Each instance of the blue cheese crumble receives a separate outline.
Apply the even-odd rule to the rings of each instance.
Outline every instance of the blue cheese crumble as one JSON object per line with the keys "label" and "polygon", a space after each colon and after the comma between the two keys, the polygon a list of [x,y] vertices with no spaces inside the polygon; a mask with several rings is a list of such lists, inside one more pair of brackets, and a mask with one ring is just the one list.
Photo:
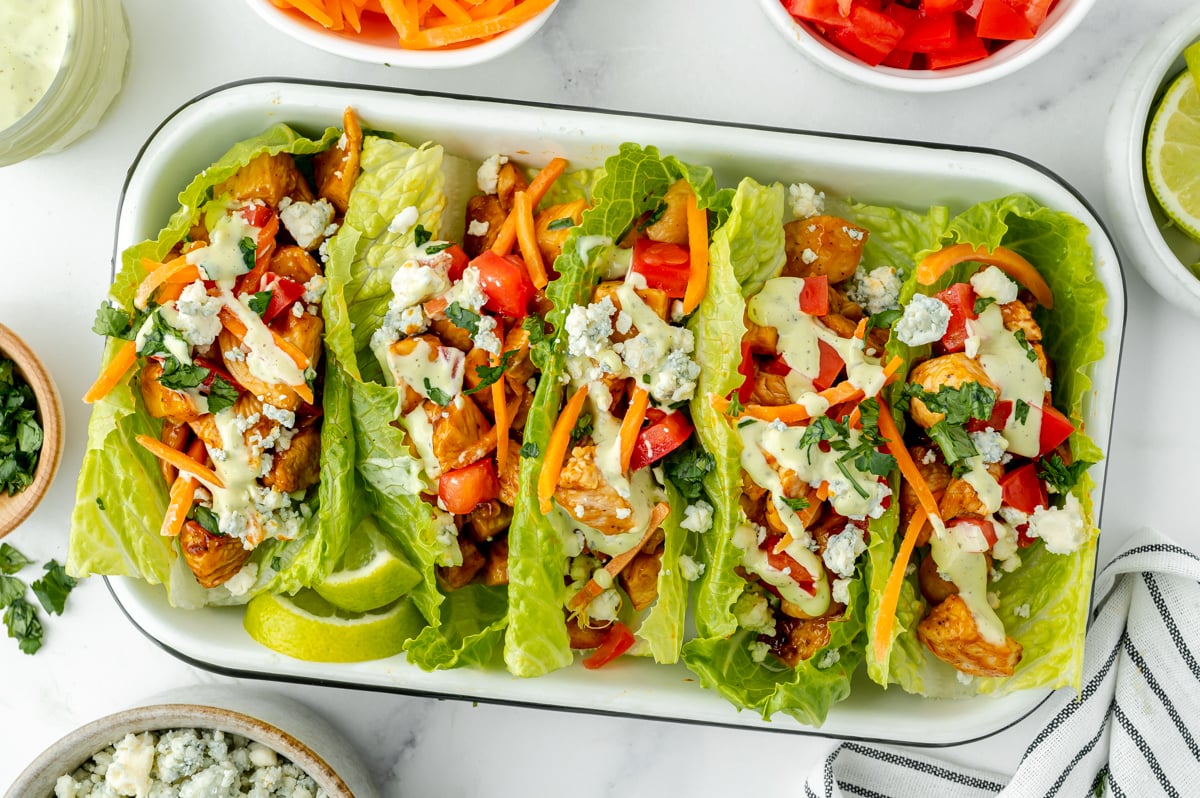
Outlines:
{"label": "blue cheese crumble", "polygon": [[894,330],[899,340],[910,346],[921,346],[941,339],[947,330],[951,315],[949,307],[939,299],[921,294],[915,294],[905,308],[902,317],[896,322]]}

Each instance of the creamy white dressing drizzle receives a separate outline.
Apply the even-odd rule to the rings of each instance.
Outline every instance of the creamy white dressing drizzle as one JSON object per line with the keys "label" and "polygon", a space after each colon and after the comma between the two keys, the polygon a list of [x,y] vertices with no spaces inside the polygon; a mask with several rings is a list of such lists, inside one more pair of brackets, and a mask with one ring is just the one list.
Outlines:
{"label": "creamy white dressing drizzle", "polygon": [[239,212],[221,216],[210,232],[208,245],[189,252],[186,256],[187,262],[198,267],[207,279],[215,281],[223,292],[232,290],[237,278],[249,271],[239,242],[246,238],[256,242],[259,229],[246,222]]}
{"label": "creamy white dressing drizzle", "polygon": [[259,315],[234,297],[230,290],[222,288],[220,296],[225,305],[242,323],[247,329],[242,342],[246,352],[245,365],[255,377],[269,384],[294,386],[306,383],[304,373],[289,356],[277,345],[271,332]]}
{"label": "creamy white dressing drizzle", "polygon": [[427,486],[431,487],[442,472],[440,463],[433,449],[433,426],[423,406],[419,406],[403,417],[403,423],[411,438],[414,447],[424,467],[424,475],[427,481]]}
{"label": "creamy white dressing drizzle", "polygon": [[450,347],[440,347],[436,349],[423,339],[417,339],[413,348],[408,354],[398,354],[390,347],[384,351],[388,371],[398,383],[403,381],[424,398],[432,399],[431,393],[437,393],[440,399],[457,397],[461,392],[464,373],[465,359],[461,351]]}
{"label": "creamy white dressing drizzle", "polygon": [[231,406],[212,416],[221,440],[221,455],[213,457],[214,469],[224,484],[224,488],[212,489],[212,509],[222,521],[227,521],[238,514],[247,518],[252,516],[253,503],[250,489],[255,486],[258,473],[257,458],[246,444],[244,435],[237,425],[241,418]]}
{"label": "creamy white dressing drizzle", "polygon": [[592,251],[598,248],[612,245],[612,239],[606,236],[598,235],[591,235],[589,236],[579,236],[576,242],[576,249],[579,256],[584,265],[588,265]]}
{"label": "creamy white dressing drizzle", "polygon": [[988,470],[981,457],[977,455],[968,458],[964,461],[969,470],[961,476],[975,491],[979,499],[985,506],[987,515],[998,511],[1002,502],[1002,490],[998,481]]}
{"label": "creamy white dressing drizzle", "polygon": [[30,112],[50,87],[64,58],[73,15],[72,4],[66,0],[0,0],[0,130],[6,129]]}
{"label": "creamy white dressing drizzle", "polygon": [[1000,389],[1000,398],[1015,401],[1021,400],[1032,407],[1024,421],[1018,421],[1015,413],[1011,415],[1002,433],[1008,442],[1008,451],[1014,454],[1035,458],[1040,452],[1041,407],[1045,393],[1045,380],[1037,361],[1028,359],[1027,351],[1010,331],[1005,328],[1000,308],[994,304],[987,307],[979,316],[975,323],[975,329],[980,337],[979,362],[989,377]]}
{"label": "creamy white dressing drizzle", "polygon": [[817,618],[827,612],[830,602],[829,582],[825,579],[823,565],[819,557],[799,542],[793,541],[784,551],[803,567],[813,579],[813,593],[806,592],[796,581],[796,575],[786,573],[771,566],[768,560],[768,553],[758,547],[758,534],[754,527],[742,522],[734,531],[733,542],[742,552],[742,564],[746,569],[777,589],[784,600],[799,607],[805,614]]}
{"label": "creamy white dressing drizzle", "polygon": [[965,550],[957,536],[951,533],[932,536],[931,542],[931,554],[940,574],[958,588],[958,594],[972,613],[983,639],[992,645],[1003,645],[1006,639],[1003,624],[989,604],[987,597],[988,566],[984,554]]}

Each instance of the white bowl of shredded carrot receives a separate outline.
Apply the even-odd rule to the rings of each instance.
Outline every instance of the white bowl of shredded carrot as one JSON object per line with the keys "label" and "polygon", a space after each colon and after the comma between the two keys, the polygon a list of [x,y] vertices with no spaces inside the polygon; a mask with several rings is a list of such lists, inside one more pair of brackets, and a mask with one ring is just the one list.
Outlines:
{"label": "white bowl of shredded carrot", "polygon": [[490,60],[517,48],[537,32],[557,6],[560,0],[248,0],[250,6],[273,27],[304,43],[340,56],[361,61],[406,67],[445,68],[468,66]]}

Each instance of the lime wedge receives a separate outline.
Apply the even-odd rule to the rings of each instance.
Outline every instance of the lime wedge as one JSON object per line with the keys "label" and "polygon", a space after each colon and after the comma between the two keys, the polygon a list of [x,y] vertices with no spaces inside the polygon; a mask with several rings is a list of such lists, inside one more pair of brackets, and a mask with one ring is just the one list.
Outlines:
{"label": "lime wedge", "polygon": [[1200,240],[1200,91],[1191,71],[1185,71],[1171,84],[1155,111],[1147,138],[1146,161],[1147,177],[1153,192],[1162,208],[1179,229],[1196,240]]}
{"label": "lime wedge", "polygon": [[403,599],[379,610],[363,613],[347,612],[334,607],[313,591],[302,590],[294,596],[259,594],[247,604],[243,623],[246,630],[257,642],[280,653],[302,660],[320,662],[352,662],[386,658],[401,652],[405,641],[416,635],[425,624],[411,600]]}
{"label": "lime wedge", "polygon": [[1200,85],[1200,40],[1193,43],[1185,49],[1184,56],[1187,67],[1197,85]]}
{"label": "lime wedge", "polygon": [[421,581],[421,574],[410,563],[393,539],[369,516],[354,529],[342,558],[333,571],[315,590],[329,602],[340,608],[355,612],[363,612],[390,604],[407,593]]}

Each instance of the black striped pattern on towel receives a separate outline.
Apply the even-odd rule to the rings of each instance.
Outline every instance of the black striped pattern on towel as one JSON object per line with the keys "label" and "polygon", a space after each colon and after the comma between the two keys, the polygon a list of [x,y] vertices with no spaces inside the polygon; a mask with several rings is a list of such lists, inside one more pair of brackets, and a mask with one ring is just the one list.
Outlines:
{"label": "black striped pattern on towel", "polygon": [[963,768],[919,754],[852,743],[840,744],[805,784],[805,798],[898,798],[910,796],[952,796],[970,798],[1042,796],[1130,796],[1200,796],[1200,625],[1200,557],[1148,528],[1137,533],[1096,578],[1096,614],[1086,644],[1083,687],[1078,695],[1069,689],[1057,691],[1040,710],[1048,722],[1027,748],[1017,772],[1011,778]]}

